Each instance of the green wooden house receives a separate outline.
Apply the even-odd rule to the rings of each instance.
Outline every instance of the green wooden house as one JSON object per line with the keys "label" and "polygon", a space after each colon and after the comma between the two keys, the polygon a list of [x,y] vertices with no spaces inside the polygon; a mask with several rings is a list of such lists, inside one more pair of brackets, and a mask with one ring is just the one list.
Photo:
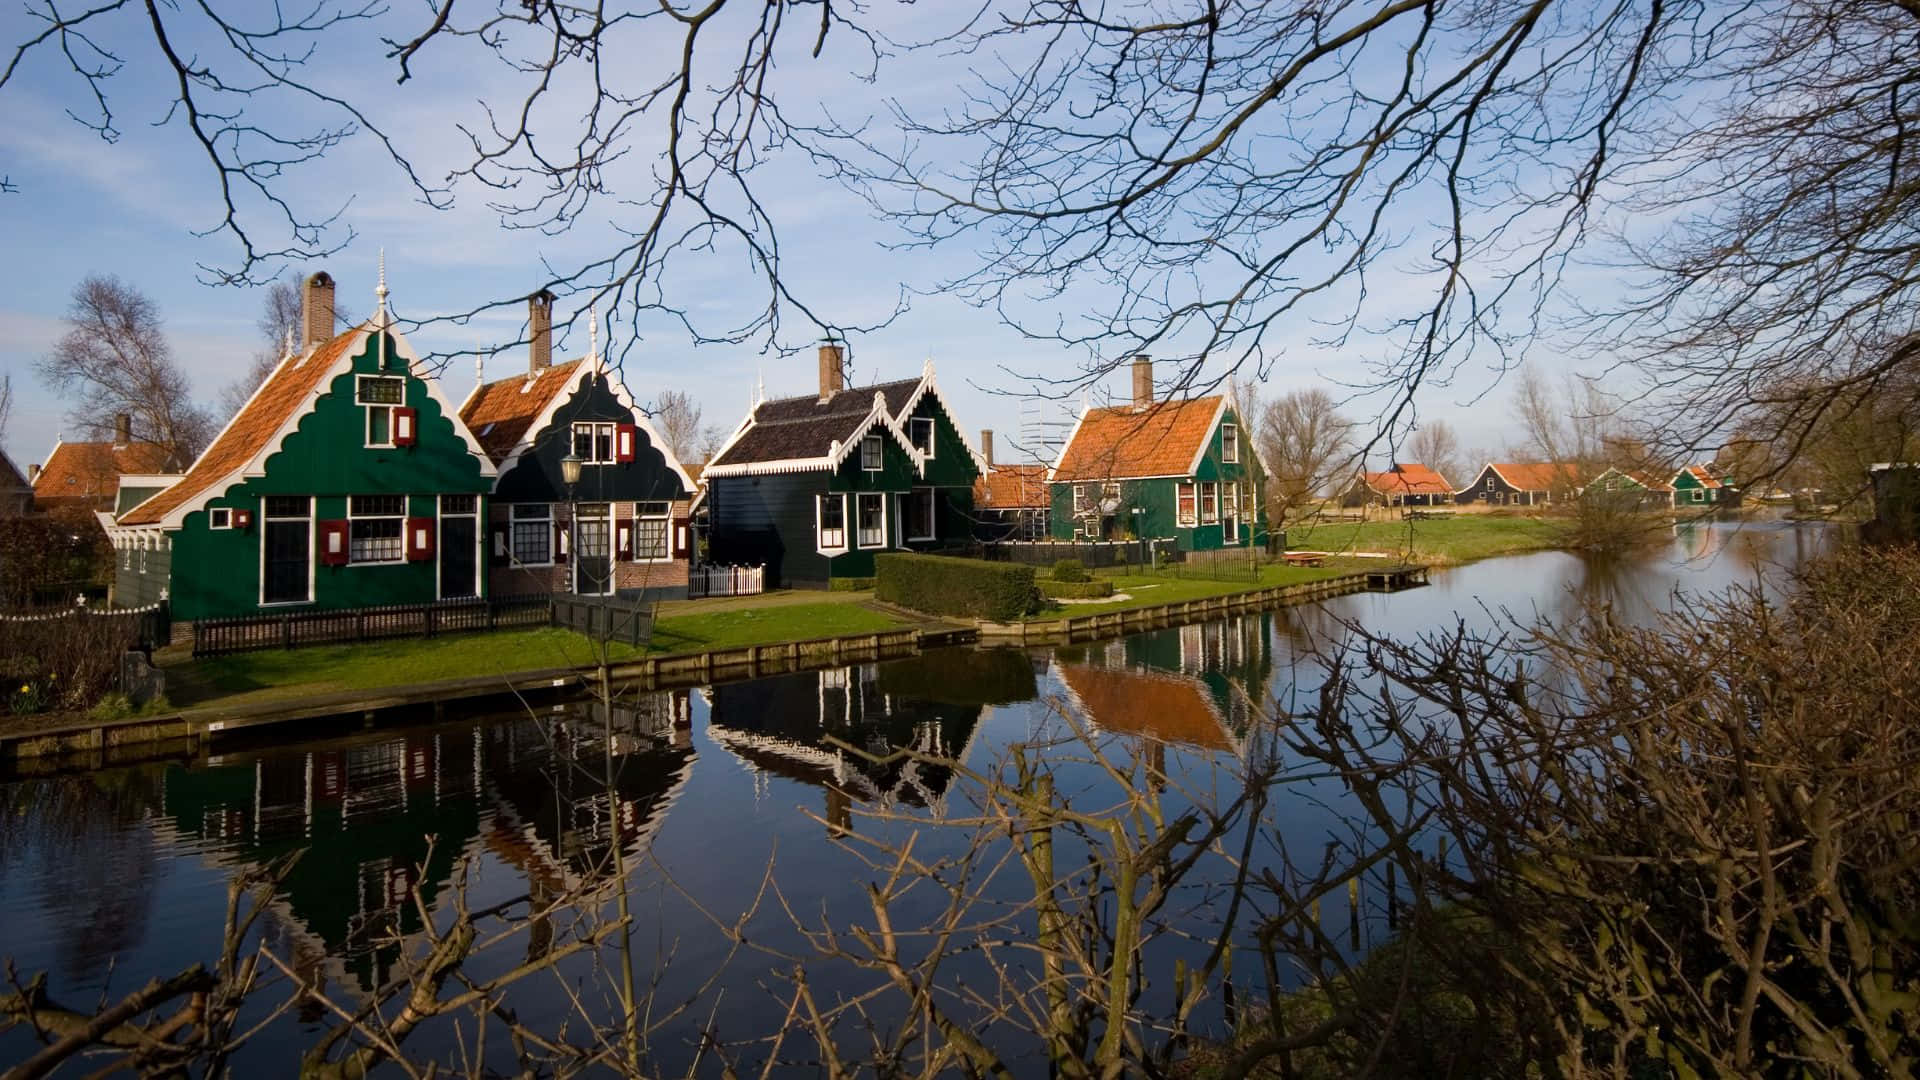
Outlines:
{"label": "green wooden house", "polygon": [[1675,509],[1723,507],[1738,505],[1740,493],[1728,478],[1724,470],[1713,464],[1682,467],[1674,475],[1670,482],[1672,504]]}
{"label": "green wooden house", "polygon": [[833,579],[872,577],[875,553],[887,550],[935,550],[965,544],[972,534],[973,485],[984,464],[965,438],[927,362],[919,378],[849,389],[843,387],[843,356],[837,344],[819,348],[819,393],[759,402],[701,473],[711,563],[766,567],[768,586],[826,587]]}
{"label": "green wooden house", "polygon": [[1138,356],[1133,363],[1133,404],[1084,410],[1049,472],[1052,536],[1061,540],[1173,540],[1185,551],[1210,551],[1265,543],[1267,526],[1264,504],[1266,470],[1260,462],[1252,436],[1226,395],[1172,401],[1154,401],[1150,360]]}
{"label": "green wooden house", "polygon": [[345,334],[333,333],[333,279],[317,272],[304,282],[302,344],[289,352],[186,472],[163,491],[118,516],[111,529],[116,546],[138,553],[116,575],[116,600],[128,607],[167,597],[178,620],[417,603],[485,596],[482,524],[496,469],[404,337],[391,327],[383,272],[376,314]]}

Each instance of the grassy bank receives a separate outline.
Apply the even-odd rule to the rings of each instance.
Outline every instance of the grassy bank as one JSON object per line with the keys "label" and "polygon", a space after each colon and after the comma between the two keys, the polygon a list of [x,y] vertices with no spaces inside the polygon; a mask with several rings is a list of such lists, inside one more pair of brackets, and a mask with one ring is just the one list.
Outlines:
{"label": "grassy bank", "polygon": [[1428,566],[1453,565],[1491,557],[1553,549],[1565,545],[1567,525],[1559,520],[1530,517],[1463,513],[1454,516],[1423,520],[1338,523],[1288,529],[1288,547],[1337,553],[1359,552],[1383,553]]}
{"label": "grassy bank", "polygon": [[1113,582],[1116,595],[1125,594],[1127,598],[1098,603],[1075,603],[1052,607],[1027,617],[1026,621],[1042,621],[1112,612],[1209,598],[1271,587],[1297,584],[1325,579],[1352,572],[1358,565],[1358,560],[1330,560],[1330,566],[1319,568],[1304,568],[1279,564],[1249,567],[1244,577],[1205,578],[1193,576],[1196,571],[1185,568],[1156,573],[1098,571],[1096,577]]}
{"label": "grassy bank", "polygon": [[[475,676],[591,664],[599,657],[596,645],[573,631],[545,627],[360,644],[253,652],[167,665],[168,695],[175,705],[190,706],[218,699],[252,702]],[[656,626],[651,651],[614,643],[608,647],[609,660],[617,662],[649,655],[699,652],[758,644],[875,632],[903,625],[899,619],[842,598],[815,602],[784,602],[757,608],[739,606],[662,617]]]}

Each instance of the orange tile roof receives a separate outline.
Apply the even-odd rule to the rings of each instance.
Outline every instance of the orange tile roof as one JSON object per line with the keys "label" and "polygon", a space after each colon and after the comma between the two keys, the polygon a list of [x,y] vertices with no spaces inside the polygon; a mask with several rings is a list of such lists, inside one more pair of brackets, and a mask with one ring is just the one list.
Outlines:
{"label": "orange tile roof", "polygon": [[1438,472],[1423,465],[1402,463],[1387,471],[1363,473],[1363,480],[1368,487],[1384,495],[1451,495],[1454,490],[1451,484]]}
{"label": "orange tile roof", "polygon": [[1513,488],[1523,491],[1550,491],[1575,485],[1579,483],[1579,469],[1576,464],[1564,463],[1494,463],[1490,466]]}
{"label": "orange tile roof", "polygon": [[1179,675],[1083,665],[1063,664],[1056,670],[1077,699],[1087,720],[1107,731],[1219,751],[1231,751],[1235,748],[1212,701],[1198,681]]}
{"label": "orange tile roof", "polygon": [[1050,500],[1046,485],[1046,467],[1039,465],[993,465],[986,474],[976,479],[973,488],[976,507],[983,510],[1038,508],[1050,506]]}
{"label": "orange tile roof", "polygon": [[1213,429],[1223,398],[1214,396],[1180,401],[1159,402],[1143,412],[1130,405],[1097,409],[1086,412],[1051,477],[1057,481],[1094,480],[1187,475]]}
{"label": "orange tile roof", "polygon": [[1704,488],[1712,489],[1722,487],[1723,481],[1720,476],[1715,473],[1713,466],[1686,466],[1679,472],[1689,474]]}
{"label": "orange tile roof", "polygon": [[367,327],[363,326],[340,334],[302,357],[283,361],[250,400],[177,483],[121,516],[121,525],[152,525],[222,482],[253,459],[303,403]]}
{"label": "orange tile roof", "polygon": [[33,485],[36,500],[112,498],[117,492],[119,477],[125,474],[155,474],[173,471],[165,448],[156,443],[135,441],[119,447],[110,441],[95,442],[61,442],[56,446]]}
{"label": "orange tile roof", "polygon": [[557,394],[570,382],[582,362],[576,360],[548,367],[532,380],[524,373],[477,387],[461,408],[460,418],[474,434],[489,457],[497,465],[502,463]]}

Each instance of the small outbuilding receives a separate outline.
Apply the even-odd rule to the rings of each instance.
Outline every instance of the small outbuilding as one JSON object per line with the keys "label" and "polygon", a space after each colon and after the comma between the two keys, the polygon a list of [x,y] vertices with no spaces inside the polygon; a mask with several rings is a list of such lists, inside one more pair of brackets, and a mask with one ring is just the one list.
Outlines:
{"label": "small outbuilding", "polygon": [[1349,508],[1367,505],[1378,505],[1391,507],[1444,505],[1453,502],[1453,486],[1437,471],[1419,463],[1396,463],[1387,470],[1378,472],[1363,472],[1341,497],[1341,505]]}
{"label": "small outbuilding", "polygon": [[1575,464],[1566,462],[1490,463],[1484,466],[1469,485],[1455,492],[1455,502],[1462,504],[1481,503],[1489,505],[1530,507],[1549,506],[1574,495],[1580,487],[1580,470]]}

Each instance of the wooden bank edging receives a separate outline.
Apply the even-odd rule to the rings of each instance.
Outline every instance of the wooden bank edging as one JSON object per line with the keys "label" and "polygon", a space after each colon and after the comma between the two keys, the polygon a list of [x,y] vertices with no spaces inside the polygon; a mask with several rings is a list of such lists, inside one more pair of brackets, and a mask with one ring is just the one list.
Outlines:
{"label": "wooden bank edging", "polygon": [[[139,748],[125,757],[136,759],[176,749],[190,752],[223,735],[304,720],[362,717],[370,723],[377,712],[401,707],[440,706],[452,701],[586,688],[598,678],[598,664],[506,673],[228,706],[213,704],[166,715],[109,721],[80,720],[33,730],[0,732],[0,761],[84,753],[111,759],[119,747]],[[926,648],[973,643],[979,635],[972,627],[907,627],[876,632],[643,658],[609,665],[607,674],[627,688],[672,689],[907,656]]]}
{"label": "wooden bank edging", "polygon": [[[1178,625],[1257,610],[1296,605],[1382,587],[1371,580],[1380,577],[1384,571],[1368,570],[1295,585],[1275,586],[1174,603],[1044,621],[1016,623],[979,622],[981,641],[1034,644],[1080,641]],[[1409,575],[1417,571],[1423,581],[1424,568],[1396,567],[1385,573]]]}

